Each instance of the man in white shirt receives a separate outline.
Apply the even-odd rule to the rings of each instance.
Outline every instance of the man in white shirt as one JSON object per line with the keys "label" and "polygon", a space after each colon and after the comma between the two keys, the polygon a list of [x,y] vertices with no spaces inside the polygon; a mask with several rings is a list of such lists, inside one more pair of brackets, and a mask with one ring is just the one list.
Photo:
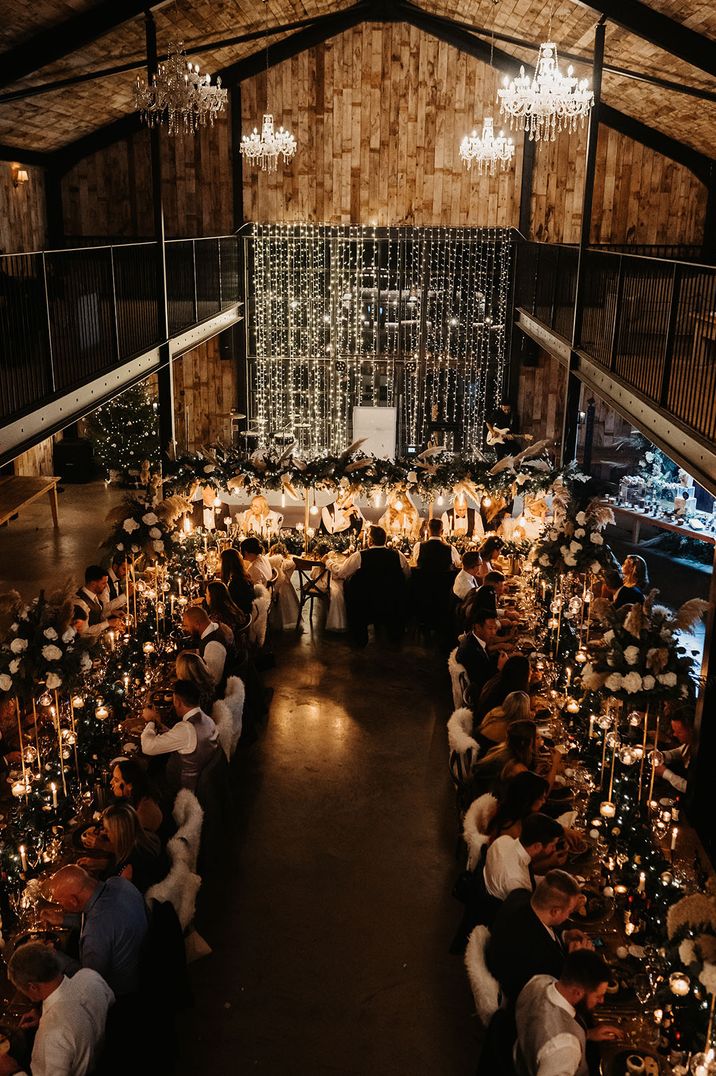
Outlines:
{"label": "man in white shirt", "polygon": [[250,537],[242,540],[240,549],[242,557],[246,563],[249,576],[254,585],[260,584],[265,585],[271,578],[273,574],[273,569],[268,558],[264,553],[260,541],[255,537]]}
{"label": "man in white shirt", "polygon": [[217,687],[217,697],[223,696],[226,683],[227,661],[229,654],[229,644],[218,624],[212,621],[204,608],[200,606],[188,606],[185,611],[182,620],[183,629],[192,639],[198,653],[202,658]]}
{"label": "man in white shirt", "polygon": [[[64,976],[54,950],[39,942],[31,942],[19,947],[10,959],[8,970],[10,980],[17,989],[35,1004],[41,1006],[41,1012],[28,1013],[21,1024],[25,1028],[37,1027],[31,1062],[32,1076],[82,1076],[94,1070],[103,1042],[108,1009],[115,1001],[114,995],[104,979],[91,968],[80,968],[71,979]],[[21,1072],[19,1065],[8,1055],[0,1055],[0,1075]]]}
{"label": "man in white shirt", "polygon": [[542,813],[532,813],[523,820],[521,834],[518,839],[508,835],[500,836],[488,846],[484,871],[484,881],[487,892],[493,897],[502,901],[516,889],[532,890],[535,886],[530,864],[539,856],[551,856],[556,850],[558,841],[563,837],[563,828],[557,821]]}
{"label": "man in white shirt", "polygon": [[559,979],[546,975],[535,975],[525,986],[518,997],[516,1009],[517,1041],[514,1048],[515,1067],[519,1076],[588,1076],[589,1070],[586,1059],[586,1040],[607,1041],[621,1038],[623,1034],[618,1027],[602,1023],[587,1031],[584,1020],[603,1002],[611,975],[609,968],[601,956],[588,949],[581,949],[567,955]]}
{"label": "man in white shirt", "polygon": [[687,709],[675,711],[670,721],[672,734],[680,746],[663,752],[663,763],[655,768],[655,774],[669,783],[676,791],[683,793],[687,791],[688,773],[691,761],[694,732],[693,712]]}
{"label": "man in white shirt", "polygon": [[172,770],[172,784],[195,791],[200,773],[213,758],[218,744],[218,734],[214,721],[200,709],[198,687],[192,681],[180,680],[173,684],[173,705],[179,720],[170,730],[159,723],[157,711],[151,708],[145,708],[143,715],[147,723],[141,735],[141,751],[148,756],[170,753],[174,755]]}
{"label": "man in white shirt", "polygon": [[480,578],[481,558],[478,550],[466,551],[462,558],[462,567],[455,579],[453,586],[453,594],[461,601],[480,586]]}
{"label": "man in white shirt", "polygon": [[100,597],[106,610],[112,613],[127,607],[127,579],[128,565],[126,560],[116,555],[107,571],[107,587]]}
{"label": "man in white shirt", "polygon": [[89,565],[85,571],[85,583],[76,593],[76,600],[79,605],[84,608],[88,616],[88,626],[84,634],[91,638],[99,636],[109,629],[124,632],[124,622],[119,616],[106,606],[102,596],[108,591],[108,574],[106,569],[96,565]]}

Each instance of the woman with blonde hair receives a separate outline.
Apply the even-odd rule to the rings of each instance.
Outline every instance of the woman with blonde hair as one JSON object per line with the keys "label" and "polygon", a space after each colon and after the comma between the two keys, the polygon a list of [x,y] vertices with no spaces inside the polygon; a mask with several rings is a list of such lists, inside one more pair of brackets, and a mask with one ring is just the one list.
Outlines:
{"label": "woman with blonde hair", "polygon": [[644,592],[649,583],[648,568],[645,560],[639,555],[630,555],[625,558],[622,567],[623,583],[614,595],[613,602],[614,608],[620,608],[624,606],[636,604],[643,604],[646,596]]}
{"label": "woman with blonde hair", "polygon": [[531,702],[530,697],[525,691],[514,691],[508,694],[500,706],[495,707],[486,714],[478,728],[479,736],[494,744],[501,744],[506,740],[509,728],[516,722],[529,720],[531,713]]}
{"label": "woman with blonde hair", "polygon": [[[519,773],[538,770],[538,750],[540,743],[535,722],[530,720],[515,721],[509,728],[505,742],[496,746],[474,765],[471,777],[471,798],[475,798],[486,791],[500,790],[506,782]],[[548,772],[544,774],[551,788],[561,762],[561,755],[555,750],[551,757],[551,764]]]}
{"label": "woman with blonde hair", "polygon": [[182,651],[177,656],[175,665],[177,678],[181,680],[188,680],[192,682],[198,687],[200,694],[200,706],[205,713],[210,714],[216,692],[216,685],[206,664],[201,656],[190,651]]}
{"label": "woman with blonde hair", "polygon": [[164,877],[168,867],[167,857],[162,851],[160,841],[155,834],[147,833],[142,827],[135,809],[127,802],[120,802],[106,808],[102,816],[102,824],[109,849],[113,855],[113,863],[104,877],[121,876],[132,882],[142,893]]}

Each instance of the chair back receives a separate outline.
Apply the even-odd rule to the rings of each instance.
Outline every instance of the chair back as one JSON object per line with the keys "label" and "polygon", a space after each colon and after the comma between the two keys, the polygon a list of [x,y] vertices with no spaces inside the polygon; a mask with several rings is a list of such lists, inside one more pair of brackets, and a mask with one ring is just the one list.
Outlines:
{"label": "chair back", "polygon": [[473,995],[477,1015],[484,1027],[487,1028],[494,1014],[500,1006],[501,996],[499,984],[487,967],[486,952],[490,936],[488,928],[479,924],[472,932],[468,941],[465,953],[465,964]]}
{"label": "chair back", "polygon": [[467,671],[461,664],[457,662],[457,647],[449,654],[448,667],[451,679],[453,699],[453,704],[456,709],[465,706],[468,698],[469,681]]}
{"label": "chair back", "polygon": [[451,776],[457,788],[461,787],[469,778],[472,766],[479,753],[479,747],[472,734],[473,714],[469,709],[463,706],[454,711],[447,723],[449,752],[449,765]]}
{"label": "chair back", "polygon": [[300,597],[302,602],[311,597],[325,599],[330,579],[330,570],[327,565],[320,561],[316,561],[305,558],[295,557],[294,561],[299,578]]}

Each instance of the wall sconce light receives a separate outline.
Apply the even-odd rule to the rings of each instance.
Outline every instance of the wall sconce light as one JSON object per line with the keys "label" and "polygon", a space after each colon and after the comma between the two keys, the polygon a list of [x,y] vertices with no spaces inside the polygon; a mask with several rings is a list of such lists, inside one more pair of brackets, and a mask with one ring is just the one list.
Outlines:
{"label": "wall sconce light", "polygon": [[29,181],[29,176],[27,171],[18,165],[12,167],[12,180],[15,188]]}

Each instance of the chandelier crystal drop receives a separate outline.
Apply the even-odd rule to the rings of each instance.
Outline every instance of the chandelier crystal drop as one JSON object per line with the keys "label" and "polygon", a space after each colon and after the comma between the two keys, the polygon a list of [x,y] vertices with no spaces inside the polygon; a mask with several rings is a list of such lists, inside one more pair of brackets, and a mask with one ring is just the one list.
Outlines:
{"label": "chandelier crystal drop", "polygon": [[258,167],[267,172],[276,172],[279,156],[283,158],[284,164],[288,163],[295,155],[297,150],[297,144],[293,135],[281,126],[275,131],[273,116],[267,112],[263,117],[261,135],[255,127],[251,134],[243,136],[241,140],[240,153],[251,164]]}
{"label": "chandelier crystal drop", "polygon": [[137,76],[136,91],[136,108],[150,128],[166,121],[169,135],[194,134],[199,128],[208,124],[213,126],[215,116],[225,111],[228,94],[227,90],[221,87],[221,79],[217,78],[216,85],[212,86],[210,74],[201,75],[199,65],[188,61],[182,41],[170,45],[166,62],[160,63],[149,84],[142,76]]}
{"label": "chandelier crystal drop", "polygon": [[492,117],[484,117],[483,122],[482,135],[478,137],[477,130],[473,131],[471,135],[466,135],[461,142],[459,153],[469,171],[475,163],[479,175],[486,174],[494,176],[498,161],[502,171],[506,171],[508,167],[514,158],[515,148],[512,139],[506,139],[502,131],[495,138]]}
{"label": "chandelier crystal drop", "polygon": [[578,119],[583,124],[594,103],[594,95],[588,81],[584,79],[580,80],[573,76],[573,67],[569,67],[565,77],[559,69],[557,46],[553,41],[540,44],[537,63],[534,76],[530,78],[521,66],[519,76],[511,81],[506,77],[504,81],[504,88],[498,90],[501,114],[510,116],[511,126],[519,125],[522,120],[524,129],[529,134],[530,140],[554,140],[557,133],[563,130],[575,131]]}

